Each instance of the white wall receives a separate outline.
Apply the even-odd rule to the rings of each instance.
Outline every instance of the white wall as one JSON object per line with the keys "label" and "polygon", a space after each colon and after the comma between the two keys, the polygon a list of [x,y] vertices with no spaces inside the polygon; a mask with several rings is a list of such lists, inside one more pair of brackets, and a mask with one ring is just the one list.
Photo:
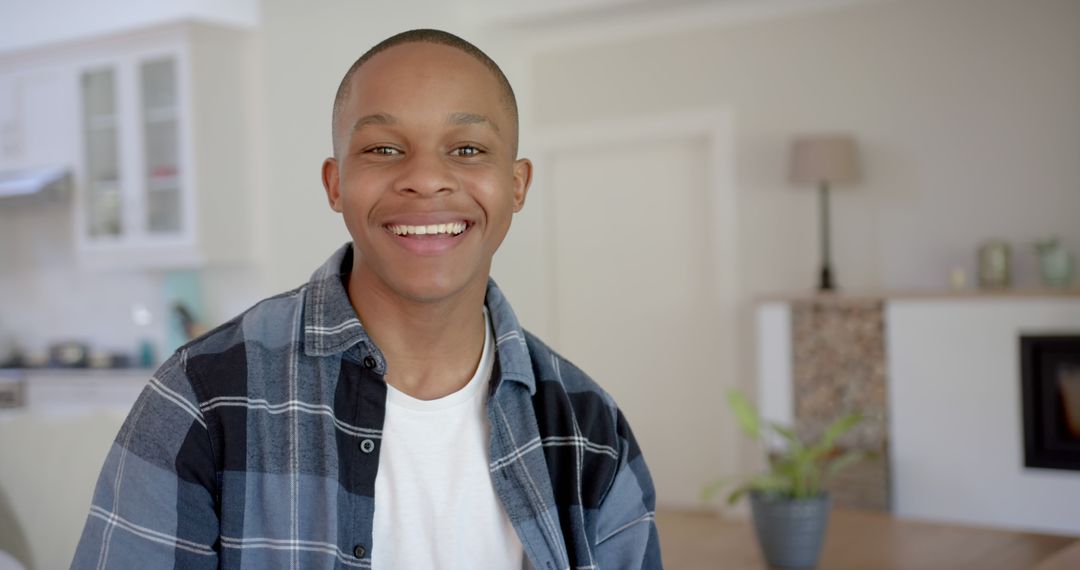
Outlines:
{"label": "white wall", "polygon": [[1071,534],[1080,534],[1080,472],[1024,468],[1019,349],[1019,334],[1049,334],[1080,330],[1080,299],[968,300],[943,301],[902,300],[889,302],[886,308],[890,434],[895,513],[903,516]]}
{"label": "white wall", "polygon": [[854,133],[863,150],[865,181],[834,196],[835,264],[840,284],[849,289],[944,288],[949,266],[972,266],[977,242],[995,235],[1019,243],[1056,232],[1074,252],[1080,247],[1080,73],[1080,4],[1072,0],[910,0],[865,3],[765,20],[703,26],[688,21],[682,30],[628,32],[621,38],[602,33],[604,21],[596,22],[598,41],[575,37],[560,47],[556,30],[535,61],[532,83],[536,125],[551,126],[724,104],[736,113],[740,240],[748,252],[737,271],[745,292],[806,290],[813,286],[817,259],[816,193],[786,183],[787,144],[794,132],[843,129]]}

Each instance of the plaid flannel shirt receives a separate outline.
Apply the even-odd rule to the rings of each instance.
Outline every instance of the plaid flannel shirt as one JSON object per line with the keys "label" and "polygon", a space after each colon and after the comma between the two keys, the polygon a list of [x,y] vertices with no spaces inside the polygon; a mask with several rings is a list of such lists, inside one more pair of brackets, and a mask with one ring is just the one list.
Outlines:
{"label": "plaid flannel shirt", "polygon": [[[373,511],[376,507],[374,490],[385,409],[384,357],[365,332],[347,296],[343,280],[352,265],[352,244],[345,244],[300,288],[268,299],[178,350],[153,376],[131,410],[105,460],[72,568],[371,568]],[[537,569],[658,568],[662,566],[654,514],[654,487],[639,448],[626,421],[610,396],[579,370],[520,327],[506,299],[491,280],[485,297],[496,340],[496,362],[486,406],[491,429],[489,468],[496,492],[523,544],[528,562]]]}

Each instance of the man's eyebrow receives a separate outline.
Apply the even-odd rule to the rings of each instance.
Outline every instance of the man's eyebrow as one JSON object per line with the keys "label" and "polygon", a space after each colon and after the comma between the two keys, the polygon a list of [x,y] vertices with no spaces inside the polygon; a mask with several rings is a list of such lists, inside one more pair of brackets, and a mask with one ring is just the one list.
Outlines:
{"label": "man's eyebrow", "polygon": [[366,115],[357,119],[352,126],[351,132],[355,132],[365,126],[372,125],[393,125],[398,123],[398,120],[393,116],[386,113],[375,113],[373,114]]}
{"label": "man's eyebrow", "polygon": [[497,133],[499,133],[499,129],[497,124],[484,115],[475,113],[463,112],[455,112],[447,115],[447,123],[453,125],[485,124]]}

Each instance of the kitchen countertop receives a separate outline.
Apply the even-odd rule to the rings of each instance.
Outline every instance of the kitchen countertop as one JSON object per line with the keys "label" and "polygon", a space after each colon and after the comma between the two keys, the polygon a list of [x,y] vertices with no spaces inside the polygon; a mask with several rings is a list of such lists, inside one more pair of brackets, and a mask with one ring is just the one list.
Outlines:
{"label": "kitchen countertop", "polygon": [[0,368],[0,375],[21,375],[37,377],[41,376],[58,377],[98,377],[107,376],[112,377],[135,376],[141,376],[148,379],[155,369],[143,368],[71,368],[49,367],[31,367],[29,368]]}
{"label": "kitchen countertop", "polygon": [[97,412],[126,413],[147,383],[153,371],[139,368],[109,369],[85,369],[39,368],[15,369],[0,369],[0,389],[17,391],[20,406],[0,408],[0,418],[12,418],[28,414],[64,415]]}

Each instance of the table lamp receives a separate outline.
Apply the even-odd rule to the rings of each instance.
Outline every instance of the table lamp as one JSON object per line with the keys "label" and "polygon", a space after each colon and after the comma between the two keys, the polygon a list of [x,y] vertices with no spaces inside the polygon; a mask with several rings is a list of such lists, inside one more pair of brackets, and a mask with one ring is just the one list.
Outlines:
{"label": "table lamp", "polygon": [[789,176],[792,183],[802,185],[815,185],[819,190],[821,222],[820,226],[821,254],[820,291],[830,291],[836,289],[830,259],[830,239],[829,190],[831,186],[856,182],[859,178],[858,158],[855,141],[849,134],[814,134],[795,137],[792,143]]}

